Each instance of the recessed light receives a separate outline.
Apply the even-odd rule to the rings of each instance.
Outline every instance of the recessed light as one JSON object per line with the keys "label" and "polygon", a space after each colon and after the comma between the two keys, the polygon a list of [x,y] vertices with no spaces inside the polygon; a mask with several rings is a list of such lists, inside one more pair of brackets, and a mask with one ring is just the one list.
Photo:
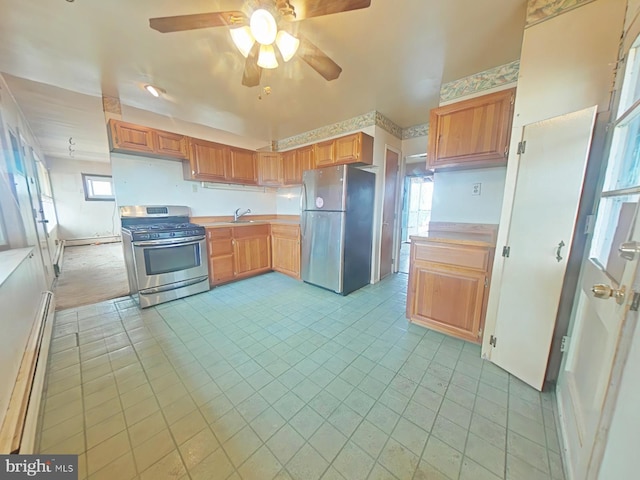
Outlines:
{"label": "recessed light", "polygon": [[160,97],[160,93],[166,92],[162,89],[158,87],[148,84],[144,86],[144,89],[153,96],[157,98]]}

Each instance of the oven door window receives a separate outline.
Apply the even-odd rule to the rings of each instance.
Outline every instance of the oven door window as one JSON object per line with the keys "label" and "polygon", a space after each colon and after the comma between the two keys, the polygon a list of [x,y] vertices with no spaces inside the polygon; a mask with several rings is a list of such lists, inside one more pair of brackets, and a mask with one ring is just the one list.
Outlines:
{"label": "oven door window", "polygon": [[200,266],[200,244],[196,244],[178,245],[169,247],[153,248],[145,248],[144,253],[146,272],[148,276],[165,274],[195,268]]}

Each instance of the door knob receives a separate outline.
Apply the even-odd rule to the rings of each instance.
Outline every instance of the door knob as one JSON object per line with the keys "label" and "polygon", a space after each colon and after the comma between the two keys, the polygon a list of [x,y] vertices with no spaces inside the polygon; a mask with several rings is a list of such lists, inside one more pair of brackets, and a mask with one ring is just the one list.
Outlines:
{"label": "door knob", "polygon": [[619,289],[615,289],[608,285],[604,284],[596,284],[592,286],[592,291],[595,297],[603,299],[614,298],[618,304],[622,304],[624,302],[625,294],[626,289],[624,285]]}
{"label": "door knob", "polygon": [[637,253],[640,253],[640,243],[635,241],[630,242],[626,242],[621,244],[618,249],[620,256],[626,260],[632,261]]}

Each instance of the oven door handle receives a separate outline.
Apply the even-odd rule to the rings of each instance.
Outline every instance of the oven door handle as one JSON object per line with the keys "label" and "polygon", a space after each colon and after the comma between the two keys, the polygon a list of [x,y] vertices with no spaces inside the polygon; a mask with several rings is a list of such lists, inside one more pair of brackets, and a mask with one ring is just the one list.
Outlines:
{"label": "oven door handle", "polygon": [[192,245],[198,243],[203,240],[205,240],[205,236],[194,236],[192,237],[186,237],[179,239],[161,240],[143,241],[139,241],[133,242],[133,247],[153,247],[164,248],[178,246],[188,245]]}

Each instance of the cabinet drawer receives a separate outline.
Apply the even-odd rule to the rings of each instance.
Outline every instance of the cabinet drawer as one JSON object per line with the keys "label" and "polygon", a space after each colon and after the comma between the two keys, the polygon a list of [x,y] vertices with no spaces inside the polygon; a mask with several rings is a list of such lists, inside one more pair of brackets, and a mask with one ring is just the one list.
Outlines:
{"label": "cabinet drawer", "polygon": [[266,224],[262,225],[253,225],[238,227],[234,227],[234,238],[244,238],[258,236],[268,236],[270,233],[270,225]]}
{"label": "cabinet drawer", "polygon": [[446,264],[486,271],[489,263],[489,252],[487,249],[434,243],[435,244],[415,244],[415,261],[419,261]]}
{"label": "cabinet drawer", "polygon": [[271,231],[273,236],[289,237],[294,238],[299,238],[299,226],[295,225],[289,225],[271,224]]}

